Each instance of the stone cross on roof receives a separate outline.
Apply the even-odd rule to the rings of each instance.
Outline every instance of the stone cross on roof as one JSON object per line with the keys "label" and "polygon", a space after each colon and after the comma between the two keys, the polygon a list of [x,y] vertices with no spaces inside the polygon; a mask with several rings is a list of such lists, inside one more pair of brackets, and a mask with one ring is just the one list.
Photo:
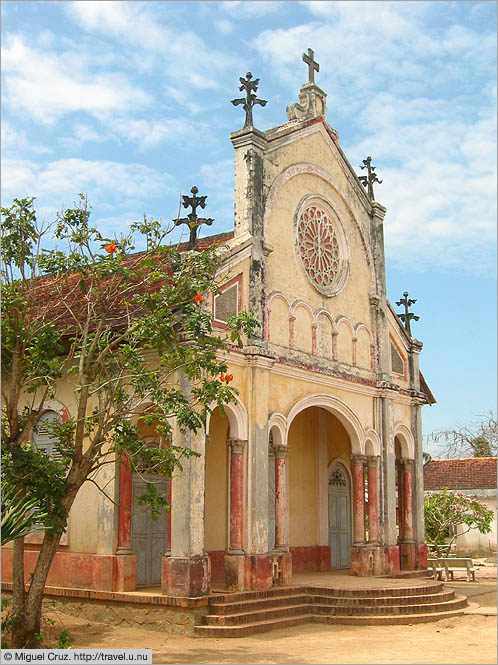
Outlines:
{"label": "stone cross on roof", "polygon": [[242,104],[246,114],[244,128],[249,127],[253,127],[253,119],[252,110],[254,105],[258,104],[263,107],[267,104],[266,100],[257,99],[255,92],[256,93],[259,83],[259,78],[252,80],[252,73],[247,71],[246,78],[240,77],[239,80],[241,84],[239,88],[240,91],[244,90],[246,93],[246,98],[243,98],[231,100],[231,103],[235,106]]}
{"label": "stone cross on roof", "polygon": [[315,84],[314,77],[314,71],[319,72],[319,64],[314,61],[314,51],[310,48],[308,48],[308,54],[303,53],[302,56],[303,61],[308,65],[308,75],[309,79],[308,84]]}
{"label": "stone cross on roof", "polygon": [[214,219],[210,218],[201,218],[197,217],[196,210],[198,206],[203,209],[205,208],[207,195],[197,197],[198,189],[195,185],[191,189],[192,197],[186,196],[187,195],[182,196],[183,200],[183,205],[185,208],[192,207],[192,212],[188,214],[187,218],[181,218],[174,220],[174,225],[178,226],[185,223],[190,229],[190,235],[188,245],[188,250],[194,250],[196,245],[198,228],[203,224],[210,225],[213,223]]}
{"label": "stone cross on roof", "polygon": [[376,167],[371,165],[372,157],[368,156],[363,162],[363,166],[360,167],[363,171],[366,167],[368,175],[359,177],[360,182],[367,188],[368,195],[371,200],[374,201],[374,193],[373,184],[376,182],[380,184],[384,181],[380,180],[375,172]]}
{"label": "stone cross on roof", "polygon": [[403,298],[396,302],[396,306],[404,306],[405,312],[404,314],[398,314],[399,317],[404,324],[407,334],[412,337],[410,325],[410,320],[418,321],[420,317],[410,312],[409,311],[409,307],[417,302],[417,299],[408,299],[408,293],[406,290],[403,294]]}

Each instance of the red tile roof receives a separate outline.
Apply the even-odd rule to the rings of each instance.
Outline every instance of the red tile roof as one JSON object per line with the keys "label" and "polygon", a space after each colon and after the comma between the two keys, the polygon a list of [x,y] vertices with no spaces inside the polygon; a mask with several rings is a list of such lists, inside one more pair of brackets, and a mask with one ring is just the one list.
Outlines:
{"label": "red tile roof", "polygon": [[452,489],[489,489],[497,487],[497,457],[479,457],[477,458],[447,459],[433,459],[424,465],[424,490],[436,490],[445,487]]}

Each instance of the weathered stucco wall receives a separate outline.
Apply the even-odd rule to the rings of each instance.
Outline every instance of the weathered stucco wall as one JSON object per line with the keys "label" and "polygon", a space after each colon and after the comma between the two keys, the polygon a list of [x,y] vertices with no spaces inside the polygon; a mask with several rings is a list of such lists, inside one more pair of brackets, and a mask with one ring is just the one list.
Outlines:
{"label": "weathered stucco wall", "polygon": [[289,543],[290,547],[318,545],[317,535],[316,476],[316,454],[317,442],[316,409],[308,409],[297,415],[290,428],[288,441],[289,449],[289,518],[290,522]]}
{"label": "weathered stucco wall", "polygon": [[220,413],[219,409],[215,409],[210,421],[209,438],[206,445],[205,534],[205,551],[216,551],[225,550],[227,546],[227,524],[228,486],[227,478],[228,468],[228,449],[227,445],[228,429],[228,419]]}

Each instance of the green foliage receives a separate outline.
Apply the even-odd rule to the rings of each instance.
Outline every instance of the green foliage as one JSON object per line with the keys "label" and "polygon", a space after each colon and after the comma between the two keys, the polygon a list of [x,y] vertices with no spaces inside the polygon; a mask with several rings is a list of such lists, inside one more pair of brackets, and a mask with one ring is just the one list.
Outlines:
{"label": "green foliage", "polygon": [[[8,486],[4,481],[2,484],[2,496],[1,511],[2,515],[1,532],[1,542],[2,546],[15,539],[23,537],[32,532],[44,530],[43,521],[48,515],[41,511],[36,499],[24,496],[12,486]],[[3,598],[2,600],[2,611],[3,609]]]}
{"label": "green foliage", "polygon": [[460,533],[464,533],[472,529],[476,529],[481,533],[485,534],[490,532],[494,514],[481,502],[475,498],[466,496],[461,492],[454,492],[444,487],[441,491],[433,492],[426,496],[424,504],[425,527],[427,539],[436,546],[439,555],[438,545],[445,544],[449,539],[452,543],[456,536],[457,527],[460,527]]}
{"label": "green foliage", "polygon": [[[222,266],[224,250],[220,245],[183,253],[166,241],[169,230],[147,217],[131,226],[129,234],[114,238],[106,237],[90,222],[91,210],[82,194],[77,204],[61,212],[50,226],[38,225],[33,198],[15,199],[10,207],[2,208],[1,267],[2,291],[2,471],[5,484],[42,512],[45,536],[32,580],[37,579],[46,557],[54,557],[49,541],[63,532],[70,508],[83,482],[95,482],[100,468],[125,456],[132,469],[145,467],[169,478],[194,451],[172,443],[172,422],[183,432],[203,430],[210,408],[236,401],[237,391],[223,378],[228,368],[223,352],[234,345],[241,347],[259,324],[249,312],[241,312],[229,321],[226,331],[213,331],[211,313],[205,299],[220,292],[217,277]],[[72,395],[72,414],[62,422],[45,423],[55,441],[50,455],[36,449],[32,438],[49,398],[59,398],[59,386]],[[168,504],[150,483],[141,501],[150,505],[153,517]],[[157,441],[153,446],[144,438],[142,425],[154,424]],[[48,248],[49,233],[66,250]],[[135,240],[147,249],[136,253]],[[37,588],[43,589],[45,579],[38,579]]]}
{"label": "green foliage", "polygon": [[72,640],[67,629],[64,629],[59,633],[58,640],[57,644],[55,648],[60,649],[67,649],[71,647],[72,641]]}

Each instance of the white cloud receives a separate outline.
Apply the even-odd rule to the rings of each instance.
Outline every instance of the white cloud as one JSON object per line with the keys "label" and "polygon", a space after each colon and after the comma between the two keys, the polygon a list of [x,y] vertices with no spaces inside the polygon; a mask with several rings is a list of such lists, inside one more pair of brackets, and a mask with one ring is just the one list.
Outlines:
{"label": "white cloud", "polygon": [[[491,267],[490,248],[494,247],[496,234],[496,125],[494,109],[485,112],[473,122],[452,121],[451,104],[426,99],[414,100],[412,115],[409,102],[381,93],[370,104],[360,118],[369,133],[369,138],[344,150],[355,168],[367,154],[373,155],[373,162],[383,183],[375,187],[376,198],[388,208],[385,224],[386,250],[391,259],[422,269],[437,260],[439,265],[460,266],[476,271],[485,271]],[[389,167],[381,168],[383,164],[398,164],[397,168]]]}
{"label": "white cloud", "polygon": [[29,151],[39,154],[52,152],[52,150],[46,146],[38,145],[28,141],[26,131],[14,129],[8,120],[3,120],[1,124],[1,138],[2,152],[4,155],[13,154],[18,154],[19,150],[25,149],[29,147]]}
{"label": "white cloud", "polygon": [[9,107],[26,112],[39,122],[51,125],[59,116],[76,111],[84,111],[96,116],[104,116],[131,106],[136,109],[142,107],[150,102],[149,96],[141,90],[130,85],[124,76],[110,72],[105,74],[93,73],[84,70],[84,62],[79,61],[75,67],[73,54],[58,54],[44,50],[36,50],[27,45],[21,36],[11,35],[6,38],[5,45],[2,49],[2,63],[5,80],[5,101]]}
{"label": "white cloud", "polygon": [[[167,21],[160,25],[148,8],[140,3],[85,0],[66,4],[66,9],[71,17],[77,21],[84,29],[101,33],[119,40],[122,48],[124,42],[141,50],[129,49],[138,63],[143,65],[144,53],[149,58],[147,62],[151,68],[155,61],[160,61],[161,65],[172,80],[188,84],[199,89],[218,88],[223,75],[238,59],[230,53],[222,53],[219,48],[209,49],[200,36],[191,30],[167,28]],[[166,11],[171,11],[165,2],[164,7]]]}
{"label": "white cloud", "polygon": [[118,199],[120,206],[124,199],[136,197],[141,200],[143,196],[155,196],[172,191],[172,178],[167,173],[161,173],[138,163],[126,164],[109,161],[94,161],[79,159],[62,159],[42,165],[26,160],[8,158],[4,160],[2,186],[4,200],[15,197],[36,196],[44,206],[48,201],[70,205],[79,192],[87,193],[90,202],[97,202],[102,195],[114,202]]}
{"label": "white cloud", "polygon": [[262,0],[228,0],[219,4],[219,7],[224,11],[237,18],[257,18],[271,14],[281,10],[285,7],[285,3],[278,0],[272,0],[268,1]]}
{"label": "white cloud", "polygon": [[233,23],[225,19],[221,20],[215,21],[215,26],[218,31],[224,35],[227,35],[232,33],[235,27]]}

